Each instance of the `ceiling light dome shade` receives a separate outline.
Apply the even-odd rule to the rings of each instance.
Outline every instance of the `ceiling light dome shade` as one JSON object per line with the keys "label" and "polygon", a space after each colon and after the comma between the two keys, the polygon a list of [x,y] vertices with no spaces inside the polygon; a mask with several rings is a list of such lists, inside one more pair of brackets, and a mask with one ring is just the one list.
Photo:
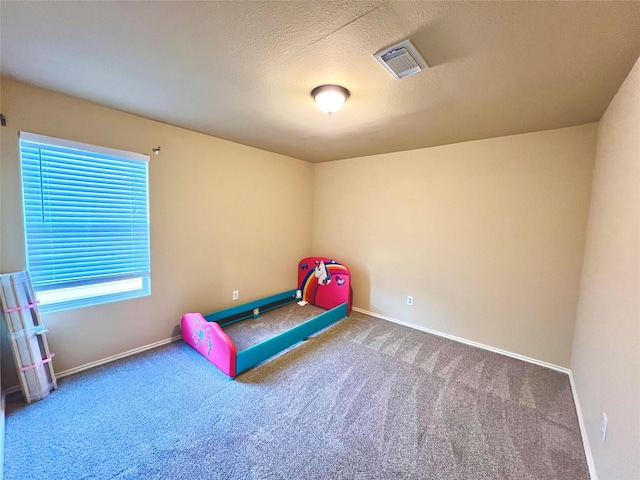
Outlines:
{"label": "ceiling light dome shade", "polygon": [[350,92],[345,88],[338,85],[321,85],[312,90],[311,95],[314,99],[319,109],[329,114],[330,115],[340,110],[345,102],[350,97]]}

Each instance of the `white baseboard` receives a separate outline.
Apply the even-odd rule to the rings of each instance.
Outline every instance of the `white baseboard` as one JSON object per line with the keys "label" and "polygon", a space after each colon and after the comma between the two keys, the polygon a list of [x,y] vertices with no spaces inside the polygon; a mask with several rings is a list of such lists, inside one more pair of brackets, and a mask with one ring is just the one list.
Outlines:
{"label": "white baseboard", "polygon": [[573,397],[580,428],[580,431],[582,439],[591,480],[598,480],[594,461],[589,442],[581,408],[579,401],[574,379],[572,371],[569,371],[569,376],[571,387]]}
{"label": "white baseboard", "polygon": [[[173,342],[182,338],[181,335],[179,335],[140,347],[118,354],[99,360],[59,372],[55,372],[56,378],[61,378],[87,370],[105,364],[158,347]],[[19,385],[6,389],[5,393],[8,394],[21,390]]]}
{"label": "white baseboard", "polygon": [[570,369],[515,353],[490,346],[434,330],[421,326],[413,324],[375,313],[371,312],[353,306],[352,310],[365,314],[415,329],[441,337],[496,353],[514,358],[558,371],[563,373],[570,374]]}
{"label": "white baseboard", "polygon": [[118,354],[93,362],[88,363],[80,366],[65,370],[61,372],[56,372],[56,377],[61,378],[87,370],[102,365],[133,355],[165,345],[181,339],[181,335],[179,335],[140,347]]}

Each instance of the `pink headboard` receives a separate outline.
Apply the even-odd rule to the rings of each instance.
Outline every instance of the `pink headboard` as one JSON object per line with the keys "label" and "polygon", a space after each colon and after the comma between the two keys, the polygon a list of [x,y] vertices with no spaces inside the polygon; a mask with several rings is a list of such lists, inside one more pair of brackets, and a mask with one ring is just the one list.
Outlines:
{"label": "pink headboard", "polygon": [[327,309],[331,309],[345,302],[348,302],[347,315],[350,315],[352,299],[350,280],[350,272],[347,267],[332,259],[324,257],[308,257],[301,260],[298,267],[298,289],[302,291],[302,299],[311,304]]}

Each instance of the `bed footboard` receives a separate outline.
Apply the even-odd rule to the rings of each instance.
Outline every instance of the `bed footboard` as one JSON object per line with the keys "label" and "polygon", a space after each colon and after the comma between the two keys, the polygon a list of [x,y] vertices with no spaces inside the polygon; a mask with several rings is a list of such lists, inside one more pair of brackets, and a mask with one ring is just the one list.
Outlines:
{"label": "bed footboard", "polygon": [[182,337],[184,341],[219,368],[227,375],[233,379],[236,375],[236,349],[231,339],[227,336],[219,325],[214,322],[207,322],[200,313],[188,313],[182,316],[181,323]]}

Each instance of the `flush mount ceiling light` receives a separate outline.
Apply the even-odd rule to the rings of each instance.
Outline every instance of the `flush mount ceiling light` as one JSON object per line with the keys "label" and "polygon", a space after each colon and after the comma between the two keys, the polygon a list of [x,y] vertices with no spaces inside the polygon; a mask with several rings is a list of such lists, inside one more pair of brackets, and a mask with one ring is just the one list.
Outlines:
{"label": "flush mount ceiling light", "polygon": [[322,85],[315,88],[311,91],[311,95],[314,99],[319,109],[330,115],[340,110],[345,102],[350,97],[350,92],[344,87],[337,85]]}

